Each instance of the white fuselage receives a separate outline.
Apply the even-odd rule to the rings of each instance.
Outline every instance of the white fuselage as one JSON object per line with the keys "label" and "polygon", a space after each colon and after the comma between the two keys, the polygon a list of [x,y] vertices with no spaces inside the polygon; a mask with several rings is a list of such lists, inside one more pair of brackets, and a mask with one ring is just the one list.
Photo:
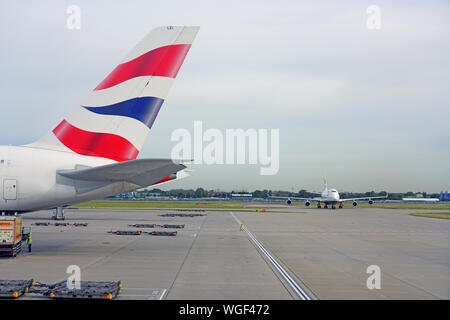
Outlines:
{"label": "white fuselage", "polygon": [[340,197],[338,191],[335,189],[327,189],[327,188],[322,192],[321,196],[322,200],[320,201],[326,204],[335,204],[340,202]]}
{"label": "white fuselage", "polygon": [[102,158],[78,155],[73,153],[34,148],[23,146],[19,147],[13,146],[0,146],[0,212],[24,212],[57,207],[67,205],[129,191],[138,188],[133,184],[121,182],[106,184],[101,186],[87,183],[81,183],[61,176],[56,173],[60,170],[72,170],[78,167],[93,167],[115,163],[115,161]]}

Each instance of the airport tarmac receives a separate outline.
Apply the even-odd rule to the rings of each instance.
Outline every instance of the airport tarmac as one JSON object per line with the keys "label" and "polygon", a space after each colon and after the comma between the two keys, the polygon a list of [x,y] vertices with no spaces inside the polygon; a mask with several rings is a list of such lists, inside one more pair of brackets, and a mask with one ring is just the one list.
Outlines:
{"label": "airport tarmac", "polygon": [[[411,210],[399,210],[368,208],[346,208],[337,210],[296,207],[291,207],[279,212],[249,212],[205,211],[201,217],[162,217],[166,213],[181,213],[171,210],[75,209],[66,210],[66,223],[87,222],[87,227],[34,226],[33,223],[48,221],[53,213],[46,211],[24,214],[24,226],[32,226],[33,244],[32,253],[23,252],[15,258],[0,258],[0,279],[31,279],[44,283],[53,283],[67,279],[66,269],[70,265],[78,265],[81,269],[81,280],[104,281],[123,281],[123,292],[116,299],[203,299],[297,299],[295,292],[250,238],[247,232],[240,230],[239,220],[274,258],[313,299],[450,299],[450,220],[410,216]],[[136,223],[185,224],[184,229],[171,229],[179,233],[174,237],[144,235],[128,236],[110,234],[109,230],[137,230],[127,225]],[[369,265],[378,265],[381,271],[381,289],[369,290],[365,283],[370,274],[365,271]],[[140,229],[148,232],[155,229]]]}

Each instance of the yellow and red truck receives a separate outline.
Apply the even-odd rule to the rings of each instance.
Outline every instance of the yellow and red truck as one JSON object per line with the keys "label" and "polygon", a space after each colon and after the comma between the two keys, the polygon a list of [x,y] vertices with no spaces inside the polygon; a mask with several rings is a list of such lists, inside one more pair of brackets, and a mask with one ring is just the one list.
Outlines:
{"label": "yellow and red truck", "polygon": [[0,216],[0,254],[8,254],[14,257],[21,251],[22,235],[22,220],[20,217],[12,216]]}

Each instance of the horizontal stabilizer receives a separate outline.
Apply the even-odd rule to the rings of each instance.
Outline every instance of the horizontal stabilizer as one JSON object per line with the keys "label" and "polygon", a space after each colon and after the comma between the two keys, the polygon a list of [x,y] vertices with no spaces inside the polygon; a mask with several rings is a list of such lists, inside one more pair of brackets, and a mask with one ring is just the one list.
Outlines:
{"label": "horizontal stabilizer", "polygon": [[83,167],[72,170],[62,170],[58,171],[58,174],[64,177],[79,181],[102,182],[106,183],[123,182],[129,182],[143,187],[151,185],[164,179],[186,168],[187,167],[182,164],[174,162],[170,159],[139,159],[96,167]]}

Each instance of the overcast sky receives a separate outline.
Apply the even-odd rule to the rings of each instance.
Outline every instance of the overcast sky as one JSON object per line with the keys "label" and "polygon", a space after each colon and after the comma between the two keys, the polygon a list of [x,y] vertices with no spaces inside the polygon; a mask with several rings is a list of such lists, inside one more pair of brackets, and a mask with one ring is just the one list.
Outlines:
{"label": "overcast sky", "polygon": [[[276,176],[260,176],[258,165],[194,165],[192,177],[167,184],[166,188],[192,188],[201,187],[226,190],[282,189],[287,190],[321,190],[323,176],[328,177],[329,185],[343,191],[381,190],[438,192],[450,188],[450,2],[446,1],[131,1],[75,1],[2,1],[0,5],[0,69],[0,144],[20,145],[33,142],[49,131],[126,56],[132,47],[152,29],[161,25],[199,25],[201,29],[159,114],[139,157],[169,157],[175,143],[170,140],[171,133],[179,127],[192,131],[194,120],[202,120],[204,128],[230,129],[235,128],[280,129],[280,170]],[[67,8],[71,3],[81,7],[81,30],[66,29]],[[368,5],[377,5],[381,10],[381,30],[369,30],[366,25]]]}

